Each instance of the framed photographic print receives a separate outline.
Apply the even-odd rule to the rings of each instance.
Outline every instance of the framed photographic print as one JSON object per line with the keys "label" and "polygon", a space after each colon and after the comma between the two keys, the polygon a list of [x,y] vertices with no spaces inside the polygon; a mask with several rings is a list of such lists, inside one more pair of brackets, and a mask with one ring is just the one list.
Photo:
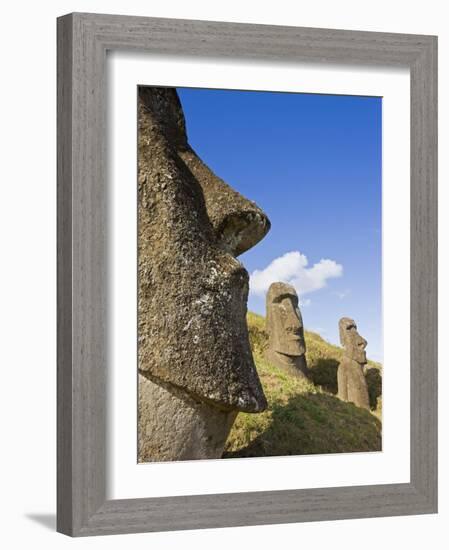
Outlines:
{"label": "framed photographic print", "polygon": [[437,283],[436,279],[437,89],[436,37],[72,13],[58,19],[58,531],[74,536],[266,524],[437,512]]}

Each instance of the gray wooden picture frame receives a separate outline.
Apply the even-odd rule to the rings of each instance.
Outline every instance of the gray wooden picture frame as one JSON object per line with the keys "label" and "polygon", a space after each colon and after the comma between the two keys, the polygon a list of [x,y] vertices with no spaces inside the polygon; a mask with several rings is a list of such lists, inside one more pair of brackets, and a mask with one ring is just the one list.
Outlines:
{"label": "gray wooden picture frame", "polygon": [[[58,18],[58,385],[57,531],[74,536],[189,529],[432,513],[437,512],[437,37],[430,36],[288,27],[74,13]],[[117,500],[106,500],[106,408],[107,338],[107,251],[108,235],[106,161],[106,53],[109,49],[208,57],[345,63],[409,67],[411,75],[411,409],[411,483]]]}

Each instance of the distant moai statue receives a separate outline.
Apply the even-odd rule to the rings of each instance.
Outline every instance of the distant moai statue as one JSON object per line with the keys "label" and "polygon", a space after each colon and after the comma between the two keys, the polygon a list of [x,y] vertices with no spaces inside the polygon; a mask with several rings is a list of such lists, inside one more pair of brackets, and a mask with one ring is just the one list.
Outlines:
{"label": "distant moai statue", "polygon": [[265,356],[272,364],[286,369],[291,373],[301,377],[307,377],[306,348],[302,316],[298,306],[298,296],[295,290],[291,285],[280,282],[275,282],[270,285],[266,298],[266,326],[269,339]]}
{"label": "distant moai statue", "polygon": [[344,355],[337,372],[338,392],[338,396],[341,400],[351,402],[362,408],[370,410],[368,390],[367,384],[363,369],[367,362],[365,349],[367,345],[367,341],[358,333],[356,324],[354,320],[346,317],[339,320],[339,326],[340,342],[344,349]]}

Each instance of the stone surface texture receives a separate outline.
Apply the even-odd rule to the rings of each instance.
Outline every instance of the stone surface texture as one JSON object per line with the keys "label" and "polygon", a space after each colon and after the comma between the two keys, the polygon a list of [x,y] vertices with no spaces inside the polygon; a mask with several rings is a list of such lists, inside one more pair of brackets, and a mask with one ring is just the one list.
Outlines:
{"label": "stone surface texture", "polygon": [[169,384],[156,383],[139,372],[139,462],[187,460],[210,458],[220,459],[226,441],[238,411],[221,410],[202,401]]}
{"label": "stone surface texture", "polygon": [[248,291],[248,273],[234,256],[255,245],[271,227],[267,217],[253,202],[247,200],[216,176],[196,155],[188,143],[183,112],[175,89],[140,87],[138,107],[139,126],[138,145],[138,326],[139,406],[139,461],[219,457],[236,411],[256,412],[263,411],[267,404],[254,364],[249,343],[246,321],[246,307]]}
{"label": "stone surface texture", "polygon": [[302,316],[299,307],[298,296],[295,289],[291,285],[280,282],[275,282],[270,285],[266,298],[266,325],[268,336],[268,346],[265,352],[266,359],[276,365],[299,377],[307,377],[308,372],[305,353],[306,349]]}
{"label": "stone surface texture", "polygon": [[368,389],[364,371],[367,360],[365,349],[367,345],[367,341],[358,333],[356,324],[353,319],[345,317],[340,320],[339,327],[340,340],[344,350],[344,355],[337,372],[338,393],[338,397],[345,401],[351,402],[358,406],[370,410]]}

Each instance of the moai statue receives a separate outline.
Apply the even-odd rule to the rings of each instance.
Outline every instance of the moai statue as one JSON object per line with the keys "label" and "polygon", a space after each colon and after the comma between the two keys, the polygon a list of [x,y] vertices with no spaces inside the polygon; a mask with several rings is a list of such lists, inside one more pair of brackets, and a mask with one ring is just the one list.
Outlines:
{"label": "moai statue", "polygon": [[266,324],[269,340],[265,355],[268,361],[300,377],[307,377],[306,348],[303,323],[301,313],[298,306],[298,296],[295,290],[291,285],[280,282],[275,282],[270,285],[266,298]]}
{"label": "moai statue", "polygon": [[364,373],[364,367],[367,362],[365,349],[367,345],[367,341],[358,334],[356,323],[351,318],[342,318],[339,322],[340,341],[344,349],[344,357],[339,365],[337,373],[338,391],[338,397],[345,401],[352,402],[358,406],[369,410],[369,400],[368,389]]}
{"label": "moai statue", "polygon": [[139,87],[138,180],[138,308],[139,428],[138,462],[211,458],[220,458],[231,427],[239,411],[255,413],[265,410],[267,403],[253,361],[246,322],[248,273],[235,257],[256,244],[269,230],[270,224],[265,214],[252,202],[247,200],[215,175],[197,156],[188,143],[183,112],[175,89]]}

